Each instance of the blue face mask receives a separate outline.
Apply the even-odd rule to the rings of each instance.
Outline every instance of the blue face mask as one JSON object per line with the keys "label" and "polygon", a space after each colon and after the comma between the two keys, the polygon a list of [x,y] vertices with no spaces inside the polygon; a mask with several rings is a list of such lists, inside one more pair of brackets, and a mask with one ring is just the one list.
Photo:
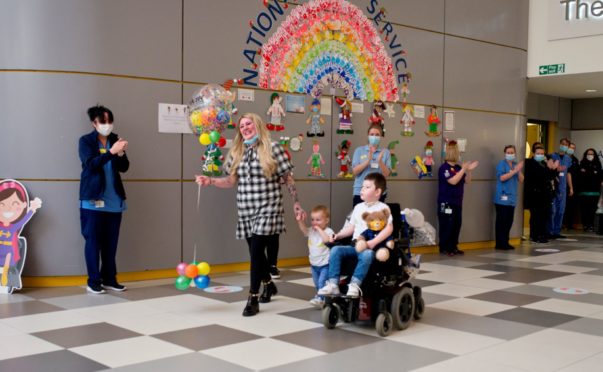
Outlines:
{"label": "blue face mask", "polygon": [[567,152],[568,148],[568,146],[564,145],[560,145],[560,147],[559,148],[561,152]]}
{"label": "blue face mask", "polygon": [[516,157],[515,154],[505,154],[505,158],[507,161],[511,161],[515,160]]}
{"label": "blue face mask", "polygon": [[544,159],[545,161],[545,155],[541,154],[536,154],[538,155],[534,155],[534,160],[538,161],[539,162],[543,161]]}
{"label": "blue face mask", "polygon": [[245,140],[244,139],[244,144],[248,145],[252,145],[258,141],[259,137],[259,136],[257,133],[255,136],[249,139]]}
{"label": "blue face mask", "polygon": [[574,149],[570,148],[568,148],[566,152],[568,155],[573,155],[574,153]]}
{"label": "blue face mask", "polygon": [[368,138],[369,144],[372,146],[378,146],[380,142],[381,138],[382,137],[378,136],[369,135]]}

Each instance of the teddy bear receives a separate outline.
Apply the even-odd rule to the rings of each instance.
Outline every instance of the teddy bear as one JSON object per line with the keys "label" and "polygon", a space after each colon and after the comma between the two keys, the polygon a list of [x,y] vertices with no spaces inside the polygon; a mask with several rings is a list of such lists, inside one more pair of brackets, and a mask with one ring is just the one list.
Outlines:
{"label": "teddy bear", "polygon": [[[391,212],[387,209],[383,209],[383,210],[371,212],[366,212],[362,214],[362,218],[367,224],[368,228],[357,238],[355,247],[358,254],[367,248],[367,241],[371,240],[377,236],[386,226]],[[394,243],[392,235],[372,249],[376,252],[375,256],[378,261],[385,262],[389,257],[389,250],[394,248]]]}

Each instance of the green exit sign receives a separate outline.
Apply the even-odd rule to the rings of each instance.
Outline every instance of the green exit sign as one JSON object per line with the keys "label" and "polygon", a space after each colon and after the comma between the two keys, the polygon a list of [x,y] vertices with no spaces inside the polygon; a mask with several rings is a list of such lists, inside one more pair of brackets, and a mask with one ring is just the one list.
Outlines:
{"label": "green exit sign", "polygon": [[549,75],[553,74],[564,73],[565,71],[565,65],[564,63],[562,64],[543,65],[539,66],[539,75]]}

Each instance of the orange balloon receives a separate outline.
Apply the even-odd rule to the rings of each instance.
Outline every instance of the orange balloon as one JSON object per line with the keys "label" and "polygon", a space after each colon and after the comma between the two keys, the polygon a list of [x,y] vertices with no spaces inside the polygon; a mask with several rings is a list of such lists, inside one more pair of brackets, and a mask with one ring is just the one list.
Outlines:
{"label": "orange balloon", "polygon": [[190,264],[186,267],[185,272],[185,276],[192,279],[193,278],[195,278],[198,274],[198,269],[196,265],[194,264]]}

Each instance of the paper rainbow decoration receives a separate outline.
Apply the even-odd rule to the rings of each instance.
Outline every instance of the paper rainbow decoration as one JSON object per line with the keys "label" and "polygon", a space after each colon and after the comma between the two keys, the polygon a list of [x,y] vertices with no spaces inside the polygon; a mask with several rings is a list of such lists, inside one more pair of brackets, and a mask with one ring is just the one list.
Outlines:
{"label": "paper rainbow decoration", "polygon": [[321,95],[323,89],[329,86],[343,89],[348,99],[398,101],[398,92],[393,65],[376,29],[372,23],[359,8],[345,0],[312,0],[305,4],[295,8],[261,49],[262,58],[259,75],[259,86],[268,89],[307,94],[317,97]]}

